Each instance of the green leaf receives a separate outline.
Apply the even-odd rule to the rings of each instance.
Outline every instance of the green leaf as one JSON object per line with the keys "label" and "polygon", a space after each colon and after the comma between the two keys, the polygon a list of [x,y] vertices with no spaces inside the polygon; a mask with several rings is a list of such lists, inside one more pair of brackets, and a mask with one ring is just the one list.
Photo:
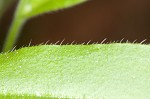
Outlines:
{"label": "green leaf", "polygon": [[75,98],[102,99],[150,99],[150,53],[150,45],[130,44],[104,44],[100,45],[98,44],[96,45],[62,45],[64,46],[56,45],[45,45],[30,47],[23,48],[10,53],[4,53],[0,55],[0,93],[2,98],[6,98],[10,97],[35,98],[39,97],[43,98]]}
{"label": "green leaf", "polygon": [[8,51],[12,49],[19,35],[20,31],[22,27],[26,21],[28,19],[34,16],[47,12],[55,11],[61,9],[73,6],[74,5],[81,3],[87,0],[20,0],[19,3],[18,7],[16,11],[15,16],[10,29],[5,42],[3,50],[4,52]]}
{"label": "green leaf", "polygon": [[21,17],[26,18],[35,16],[46,12],[59,10],[60,9],[70,7],[72,6],[83,2],[87,0],[42,0],[44,1],[38,0],[21,0],[20,5],[18,11],[18,15]]}

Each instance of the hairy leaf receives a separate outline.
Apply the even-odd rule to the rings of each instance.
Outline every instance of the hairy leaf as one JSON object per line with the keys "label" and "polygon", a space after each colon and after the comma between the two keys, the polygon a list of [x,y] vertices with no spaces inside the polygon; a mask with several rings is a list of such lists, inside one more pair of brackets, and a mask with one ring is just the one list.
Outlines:
{"label": "hairy leaf", "polygon": [[30,47],[23,48],[9,53],[4,53],[0,55],[0,97],[5,98],[13,97],[20,98],[18,97],[27,98],[35,98],[40,97],[44,99],[47,98],[75,98],[102,99],[150,99],[150,53],[150,45],[128,44],[104,44],[100,45],[98,44],[96,45],[62,45],[64,46],[56,45],[45,45]]}
{"label": "hairy leaf", "polygon": [[81,3],[87,0],[20,0],[19,3],[18,7],[16,11],[15,16],[10,29],[7,36],[4,46],[3,50],[4,52],[8,51],[12,49],[19,35],[20,31],[22,27],[26,21],[28,19],[34,16],[47,12],[55,11],[61,9],[73,6],[74,5]]}

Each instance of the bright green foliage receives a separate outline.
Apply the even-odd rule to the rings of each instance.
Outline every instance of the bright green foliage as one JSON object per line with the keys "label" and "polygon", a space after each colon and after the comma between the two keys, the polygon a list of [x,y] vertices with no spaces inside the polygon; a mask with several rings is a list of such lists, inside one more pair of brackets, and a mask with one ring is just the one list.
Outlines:
{"label": "bright green foliage", "polygon": [[17,39],[20,32],[20,30],[22,27],[25,21],[30,18],[37,15],[47,12],[55,11],[61,9],[73,6],[74,5],[81,3],[87,0],[20,0],[19,3],[18,7],[16,11],[14,19],[12,23],[12,25],[10,29],[6,40],[4,46],[3,51],[5,52],[12,49]]}
{"label": "bright green foliage", "polygon": [[19,16],[25,18],[31,17],[41,14],[45,12],[53,11],[64,8],[69,7],[74,5],[85,1],[86,0],[21,0],[20,5],[18,11]]}
{"label": "bright green foliage", "polygon": [[1,54],[0,57],[0,97],[6,98],[10,97],[26,97],[35,98],[40,97],[44,99],[48,97],[78,98],[101,99],[150,99],[150,53],[150,45],[130,44],[104,44],[100,45],[98,44],[96,45],[65,45],[61,46],[57,45],[44,45],[32,47],[24,48],[15,51],[10,53]]}

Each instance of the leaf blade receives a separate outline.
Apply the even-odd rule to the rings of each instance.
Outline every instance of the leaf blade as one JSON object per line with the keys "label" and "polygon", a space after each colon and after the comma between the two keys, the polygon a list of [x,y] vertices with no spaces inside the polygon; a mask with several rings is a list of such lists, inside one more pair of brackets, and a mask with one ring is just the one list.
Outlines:
{"label": "leaf blade", "polygon": [[20,9],[19,7],[18,15],[19,13],[21,17],[23,17],[28,18],[26,17],[31,17],[44,13],[54,11],[61,9],[70,7],[72,6],[83,2],[87,0],[42,0],[44,1],[38,0],[21,0],[20,5]]}
{"label": "leaf blade", "polygon": [[24,95],[39,97],[56,97],[56,98],[60,97],[67,98],[65,97],[72,98],[70,97],[77,98],[103,98],[110,99],[114,98],[125,99],[136,99],[140,97],[145,99],[150,97],[149,93],[150,91],[150,71],[150,55],[148,54],[150,50],[150,45],[128,44],[107,44],[105,45],[71,45],[61,46],[57,45],[45,46],[46,45],[41,46],[25,48],[19,50],[12,53],[4,54],[0,55],[0,87],[0,93],[2,94],[5,92],[6,97],[9,94],[21,96]]}

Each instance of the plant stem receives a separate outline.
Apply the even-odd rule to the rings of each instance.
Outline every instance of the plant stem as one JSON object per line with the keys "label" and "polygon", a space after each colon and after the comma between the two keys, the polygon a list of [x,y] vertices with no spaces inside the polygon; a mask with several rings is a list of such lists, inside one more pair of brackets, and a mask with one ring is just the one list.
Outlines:
{"label": "plant stem", "polygon": [[19,35],[20,31],[22,27],[25,22],[25,20],[17,17],[15,17],[12,23],[9,31],[6,38],[3,48],[3,52],[5,52],[9,51],[13,48],[16,41]]}
{"label": "plant stem", "polygon": [[16,42],[20,32],[23,26],[26,21],[26,18],[24,18],[20,17],[19,13],[18,15],[20,6],[19,3],[15,13],[13,21],[7,34],[7,36],[5,40],[5,42],[3,46],[3,50],[1,51],[5,52],[10,51],[14,46]]}

